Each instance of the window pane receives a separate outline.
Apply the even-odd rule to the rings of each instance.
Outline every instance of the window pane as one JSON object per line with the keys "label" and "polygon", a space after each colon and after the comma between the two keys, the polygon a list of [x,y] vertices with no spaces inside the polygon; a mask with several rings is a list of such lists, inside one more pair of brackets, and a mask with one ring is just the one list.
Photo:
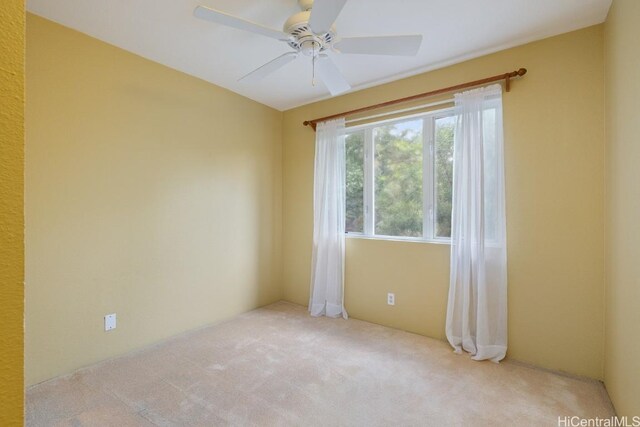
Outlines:
{"label": "window pane", "polygon": [[454,116],[439,118],[435,120],[435,209],[436,216],[435,227],[435,237],[451,237],[452,184],[453,176],[453,152],[454,140],[455,120]]}
{"label": "window pane", "polygon": [[423,233],[423,202],[422,179],[423,170],[422,119],[401,122],[389,125],[381,126],[374,129],[375,171],[375,234],[394,236],[421,237]]}
{"label": "window pane", "polygon": [[364,199],[364,131],[348,134],[345,141],[346,167],[346,221],[345,228],[346,232],[353,232],[362,233],[364,225],[363,209]]}

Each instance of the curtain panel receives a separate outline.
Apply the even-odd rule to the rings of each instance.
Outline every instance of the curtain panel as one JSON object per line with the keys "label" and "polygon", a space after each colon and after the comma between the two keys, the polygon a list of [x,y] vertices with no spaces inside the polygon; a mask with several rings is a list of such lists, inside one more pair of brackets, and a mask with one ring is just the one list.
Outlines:
{"label": "curtain panel", "polygon": [[499,84],[455,94],[456,126],[454,144],[454,158],[450,284],[446,323],[446,337],[457,353],[465,351],[471,354],[474,360],[490,360],[497,362],[505,358],[507,346],[507,265],[502,110],[502,88]]}
{"label": "curtain panel", "polygon": [[316,130],[315,165],[314,170],[314,220],[311,287],[309,310],[312,316],[347,317],[343,299],[344,276],[345,237],[345,121],[343,117],[341,119],[318,123]]}

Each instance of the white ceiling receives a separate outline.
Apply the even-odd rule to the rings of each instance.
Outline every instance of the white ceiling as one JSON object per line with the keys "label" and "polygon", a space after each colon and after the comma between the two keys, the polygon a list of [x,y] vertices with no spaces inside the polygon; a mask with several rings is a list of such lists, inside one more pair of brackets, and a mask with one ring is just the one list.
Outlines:
{"label": "white ceiling", "polygon": [[[238,83],[238,78],[289,50],[286,44],[272,39],[196,19],[192,15],[193,8],[200,3],[279,30],[288,16],[300,10],[295,0],[28,0],[29,11],[149,59],[200,78],[275,108],[282,110],[330,97],[320,82],[315,88],[311,84],[310,58],[300,58],[258,83]],[[338,35],[344,37],[404,34],[421,34],[425,37],[417,57],[399,57],[333,54],[334,60],[355,90],[419,73],[510,47],[603,22],[612,0],[349,0],[336,22]]]}

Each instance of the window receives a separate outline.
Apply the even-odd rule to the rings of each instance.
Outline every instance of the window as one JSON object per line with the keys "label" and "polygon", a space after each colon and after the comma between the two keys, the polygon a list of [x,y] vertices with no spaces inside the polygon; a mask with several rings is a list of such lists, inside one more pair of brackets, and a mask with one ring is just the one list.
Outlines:
{"label": "window", "polygon": [[454,117],[451,110],[442,110],[421,116],[359,126],[349,129],[346,138],[346,229],[348,234],[375,237],[390,237],[414,240],[449,240],[451,233],[451,209],[452,197]]}

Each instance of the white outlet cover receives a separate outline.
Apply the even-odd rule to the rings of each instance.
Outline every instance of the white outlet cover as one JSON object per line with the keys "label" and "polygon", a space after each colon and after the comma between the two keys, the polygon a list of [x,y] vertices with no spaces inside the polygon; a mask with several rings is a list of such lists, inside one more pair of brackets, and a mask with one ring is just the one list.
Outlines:
{"label": "white outlet cover", "polygon": [[104,320],[104,325],[105,331],[109,331],[115,329],[116,327],[116,315],[114,312],[113,314],[109,314],[105,315]]}
{"label": "white outlet cover", "polygon": [[395,305],[395,294],[393,293],[388,293],[387,302],[388,305]]}

